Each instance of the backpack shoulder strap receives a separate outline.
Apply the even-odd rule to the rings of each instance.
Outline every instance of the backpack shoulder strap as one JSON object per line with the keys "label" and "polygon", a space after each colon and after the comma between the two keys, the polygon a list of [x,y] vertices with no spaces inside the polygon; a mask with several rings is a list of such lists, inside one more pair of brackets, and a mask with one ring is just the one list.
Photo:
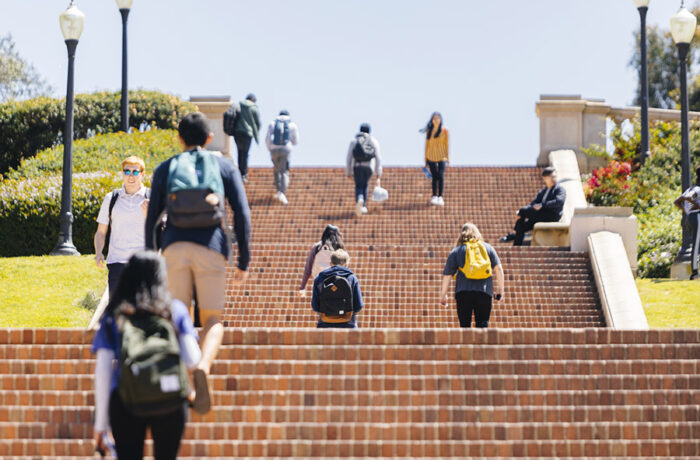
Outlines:
{"label": "backpack shoulder strap", "polygon": [[113,190],[108,210],[109,212],[108,217],[109,215],[109,222],[108,226],[111,226],[112,216],[112,212],[115,205],[119,197],[119,193],[120,189],[116,189],[114,190]]}

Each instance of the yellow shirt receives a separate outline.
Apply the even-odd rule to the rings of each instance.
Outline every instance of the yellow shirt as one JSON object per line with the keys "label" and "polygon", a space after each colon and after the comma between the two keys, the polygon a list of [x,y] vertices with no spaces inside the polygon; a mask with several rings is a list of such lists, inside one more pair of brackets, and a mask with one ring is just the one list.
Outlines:
{"label": "yellow shirt", "polygon": [[448,137],[449,137],[447,128],[443,127],[440,134],[437,138],[433,137],[426,139],[425,156],[426,161],[436,162],[443,161],[449,161],[449,152]]}

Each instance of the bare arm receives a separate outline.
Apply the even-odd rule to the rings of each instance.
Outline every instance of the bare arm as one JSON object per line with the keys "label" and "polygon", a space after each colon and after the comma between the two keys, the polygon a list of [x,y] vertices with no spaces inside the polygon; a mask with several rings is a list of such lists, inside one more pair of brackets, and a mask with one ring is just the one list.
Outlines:
{"label": "bare arm", "polygon": [[449,288],[452,276],[450,275],[443,275],[440,292],[440,303],[443,305],[447,305],[448,299],[448,293],[447,293]]}
{"label": "bare arm", "polygon": [[98,224],[97,230],[94,236],[94,245],[96,257],[95,258],[97,266],[100,267],[104,266],[104,261],[105,263],[103,252],[107,234],[108,226],[104,224]]}
{"label": "bare arm", "polygon": [[[494,274],[493,272],[494,280],[494,294],[499,295],[503,298],[504,294],[504,284],[505,280],[502,265],[498,264],[494,269]],[[501,299],[496,299],[499,300]]]}

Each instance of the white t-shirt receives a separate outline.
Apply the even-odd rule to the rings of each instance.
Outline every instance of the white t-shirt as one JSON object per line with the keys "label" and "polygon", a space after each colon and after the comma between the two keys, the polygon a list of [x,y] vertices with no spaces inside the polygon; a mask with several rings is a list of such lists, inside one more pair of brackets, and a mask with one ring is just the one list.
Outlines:
{"label": "white t-shirt", "polygon": [[[142,204],[146,198],[146,188],[142,185],[140,190],[133,194],[127,194],[123,186],[119,192],[119,196],[112,211],[112,220],[109,247],[106,263],[126,263],[134,252],[145,249],[145,218],[141,209]],[[113,192],[109,192],[105,198],[101,206],[97,219],[100,224],[109,225],[109,206]]]}
{"label": "white t-shirt", "polygon": [[[695,185],[688,188],[683,194],[684,197],[688,198],[697,205],[700,206],[700,186]],[[684,201],[682,205],[686,214],[690,212],[692,206],[690,202]]]}

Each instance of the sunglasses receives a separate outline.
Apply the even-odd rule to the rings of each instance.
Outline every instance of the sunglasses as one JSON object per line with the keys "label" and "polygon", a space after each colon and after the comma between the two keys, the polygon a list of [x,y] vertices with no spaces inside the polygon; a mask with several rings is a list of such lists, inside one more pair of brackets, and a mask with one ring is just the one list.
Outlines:
{"label": "sunglasses", "polygon": [[137,169],[135,170],[128,169],[124,169],[123,171],[124,175],[128,176],[132,175],[135,176],[139,176],[141,172],[141,171]]}

